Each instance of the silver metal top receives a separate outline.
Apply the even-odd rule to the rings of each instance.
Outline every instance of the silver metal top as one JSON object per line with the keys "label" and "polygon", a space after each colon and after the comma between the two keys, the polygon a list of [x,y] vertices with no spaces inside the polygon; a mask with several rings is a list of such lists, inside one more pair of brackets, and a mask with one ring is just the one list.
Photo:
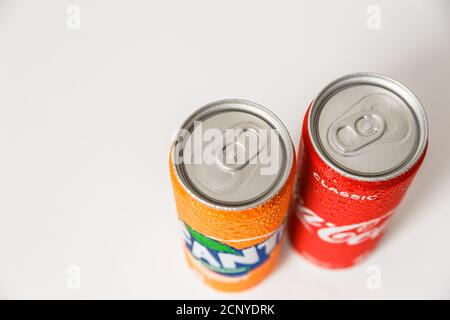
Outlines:
{"label": "silver metal top", "polygon": [[389,179],[406,171],[419,159],[425,148],[427,143],[428,130],[426,116],[421,104],[411,91],[397,81],[384,76],[371,73],[357,73],[345,76],[334,81],[323,90],[315,100],[310,112],[308,122],[310,135],[314,146],[323,160],[335,169],[345,175],[360,180],[375,181]]}
{"label": "silver metal top", "polygon": [[184,122],[173,145],[173,162],[175,166],[175,172],[180,182],[192,196],[209,206],[226,210],[241,210],[258,206],[276,195],[286,182],[289,176],[293,164],[294,152],[292,143],[287,130],[279,119],[271,112],[258,104],[244,100],[230,99],[210,103],[193,114]]}

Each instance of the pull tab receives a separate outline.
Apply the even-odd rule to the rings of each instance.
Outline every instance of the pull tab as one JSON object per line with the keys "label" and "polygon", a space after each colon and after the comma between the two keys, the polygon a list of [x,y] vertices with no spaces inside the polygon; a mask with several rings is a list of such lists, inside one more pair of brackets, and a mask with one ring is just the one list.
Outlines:
{"label": "pull tab", "polygon": [[378,113],[371,110],[363,110],[344,119],[334,124],[330,129],[330,133],[331,141],[338,147],[337,150],[344,154],[348,154],[357,151],[379,139],[385,130],[385,122],[383,117]]}
{"label": "pull tab", "polygon": [[[216,163],[225,169],[231,171],[236,171],[241,169],[251,162],[259,153],[263,147],[263,142],[256,130],[251,128],[249,129],[233,129],[231,133],[227,133],[225,140],[226,145],[222,148],[216,149]],[[246,146],[246,139],[248,142],[248,149]]]}

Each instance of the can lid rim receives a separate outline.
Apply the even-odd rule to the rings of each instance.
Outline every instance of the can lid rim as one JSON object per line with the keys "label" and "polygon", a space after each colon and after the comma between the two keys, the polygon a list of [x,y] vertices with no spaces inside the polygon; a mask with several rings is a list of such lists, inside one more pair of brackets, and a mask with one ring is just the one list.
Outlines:
{"label": "can lid rim", "polygon": [[[382,181],[388,180],[399,176],[413,167],[421,157],[427,145],[428,133],[428,123],[425,111],[420,101],[411,90],[397,80],[387,76],[371,72],[359,72],[345,75],[331,82],[323,89],[320,92],[314,100],[309,111],[308,118],[308,131],[312,145],[322,160],[329,166],[344,176],[355,180],[371,182]],[[331,96],[344,89],[356,85],[366,85],[376,85],[392,91],[392,88],[398,88],[405,94],[401,97],[411,109],[418,121],[419,139],[416,149],[411,158],[404,164],[389,171],[376,175],[355,173],[339,164],[328,157],[320,144],[318,135],[313,125],[317,120],[321,109]]]}
{"label": "can lid rim", "polygon": [[[224,99],[212,102],[202,107],[190,115],[182,124],[179,131],[173,140],[173,145],[171,155],[172,165],[177,179],[187,193],[198,201],[209,207],[224,211],[240,211],[257,207],[268,201],[278,194],[289,178],[294,162],[294,149],[292,141],[287,129],[279,118],[272,112],[263,106],[254,102],[242,99]],[[183,164],[179,164],[179,155],[174,151],[176,144],[180,141],[184,140],[183,130],[191,131],[193,122],[205,119],[211,115],[227,111],[240,111],[254,114],[272,123],[279,133],[285,154],[286,159],[286,163],[278,180],[273,187],[260,197],[247,203],[234,205],[230,204],[225,204],[203,196],[192,189],[184,176],[182,168]],[[228,105],[227,109],[222,108]]]}

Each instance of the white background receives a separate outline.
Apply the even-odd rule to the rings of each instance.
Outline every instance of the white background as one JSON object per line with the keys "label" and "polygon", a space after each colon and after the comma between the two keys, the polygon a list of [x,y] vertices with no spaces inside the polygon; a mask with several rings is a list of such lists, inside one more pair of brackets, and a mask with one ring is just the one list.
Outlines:
{"label": "white background", "polygon": [[[450,1],[266,1],[257,0],[199,1],[118,1],[72,0],[38,1],[2,0],[0,9],[0,298],[273,298],[450,298],[450,134]],[[389,75],[406,84],[423,102],[429,117],[430,143],[428,156],[379,249],[363,264],[345,271],[328,271],[309,264],[286,245],[279,268],[263,283],[254,289],[238,294],[223,294],[208,288],[197,279],[184,263],[168,169],[168,158],[171,134],[190,113],[206,103],[223,98],[242,98],[252,100],[268,107],[283,120],[297,145],[299,137],[301,120],[308,104],[328,82],[344,74],[357,71],[371,71]],[[66,10],[71,3],[81,8],[81,30],[68,28]],[[381,8],[381,30],[367,28],[367,8],[374,4]],[[378,266],[381,273],[381,290],[370,290],[367,286],[369,266]],[[70,265],[79,266],[81,273],[81,288],[73,290],[67,287]]]}

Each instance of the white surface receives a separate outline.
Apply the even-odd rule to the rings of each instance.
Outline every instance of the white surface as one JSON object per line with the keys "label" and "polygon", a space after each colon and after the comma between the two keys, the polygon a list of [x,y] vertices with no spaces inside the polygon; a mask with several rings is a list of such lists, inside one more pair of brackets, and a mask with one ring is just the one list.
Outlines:
{"label": "white surface", "polygon": [[[379,298],[450,298],[450,255],[448,231],[450,227],[450,37],[450,1],[311,1],[304,3],[297,1],[100,1],[84,0],[24,1],[0,1],[0,298]],[[328,271],[311,265],[286,246],[280,267],[260,286],[241,294],[223,294],[210,289],[198,281],[183,261],[168,170],[168,156],[171,134],[192,111],[209,102],[224,98],[244,98],[266,105],[284,121],[297,144],[301,120],[308,104],[324,85],[338,76],[355,71],[372,71],[390,75],[407,85],[423,102],[429,117],[430,141],[428,157],[393,221],[381,246],[364,264],[346,271]],[[81,30],[68,30],[66,7],[72,3],[81,7]],[[368,30],[366,8],[373,3],[381,7],[381,30]],[[69,265],[80,266],[82,288],[70,291],[66,285]],[[368,266],[377,265],[381,272],[381,290],[368,290]]]}

